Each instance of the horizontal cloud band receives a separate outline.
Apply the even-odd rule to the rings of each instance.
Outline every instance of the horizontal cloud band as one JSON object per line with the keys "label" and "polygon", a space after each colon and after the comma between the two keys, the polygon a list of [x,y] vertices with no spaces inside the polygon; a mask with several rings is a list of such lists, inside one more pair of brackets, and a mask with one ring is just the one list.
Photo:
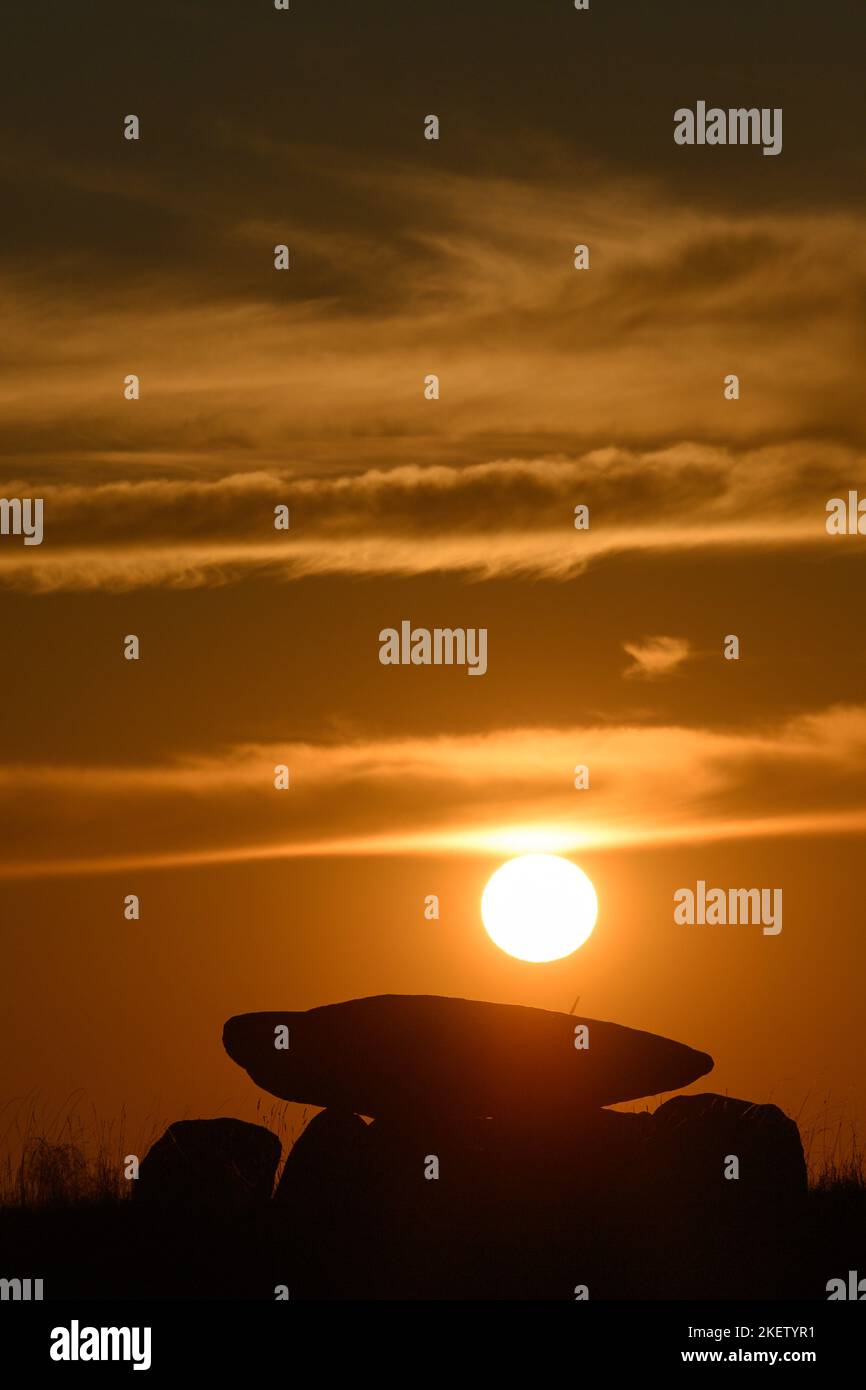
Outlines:
{"label": "horizontal cloud band", "polygon": [[[540,848],[563,851],[778,835],[814,835],[866,831],[866,705],[831,708],[794,719],[771,731],[738,733],[704,731],[672,726],[509,730],[493,734],[324,744],[246,745],[216,756],[150,767],[13,766],[0,772],[0,804],[14,830],[4,841],[0,878],[318,855],[459,852],[509,853]],[[17,857],[18,846],[41,842],[45,856],[36,861]],[[289,790],[274,790],[275,765],[290,767]],[[812,788],[811,797],[791,812],[791,786]],[[575,790],[575,766],[589,767],[589,789]]]}

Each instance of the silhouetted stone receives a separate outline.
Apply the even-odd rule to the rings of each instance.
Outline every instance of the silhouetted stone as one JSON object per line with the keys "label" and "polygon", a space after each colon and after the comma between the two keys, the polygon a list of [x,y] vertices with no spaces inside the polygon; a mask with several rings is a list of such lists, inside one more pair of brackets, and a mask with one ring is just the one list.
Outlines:
{"label": "silhouetted stone", "polygon": [[230,1118],[174,1122],[151,1148],[142,1162],[134,1193],[136,1200],[164,1209],[177,1207],[187,1211],[218,1209],[228,1214],[252,1208],[270,1199],[281,1150],[280,1140],[264,1127]]}
{"label": "silhouetted stone", "polygon": [[274,1199],[275,1216],[285,1233],[287,1256],[291,1263],[292,1296],[310,1298],[371,1297],[382,1256],[381,1210],[372,1198],[371,1176],[375,1161],[371,1160],[368,1127],[360,1117],[347,1111],[324,1110],[310,1121],[290,1151]]}
{"label": "silhouetted stone", "polygon": [[367,1140],[367,1125],[358,1115],[345,1111],[327,1109],[322,1111],[309,1122],[291,1149],[275,1194],[275,1202],[279,1205],[305,1202],[311,1184],[318,1188],[327,1184],[337,1193],[357,1183],[359,1170],[369,1147]]}
{"label": "silhouetted stone", "polygon": [[[668,1040],[608,1023],[513,1006],[429,997],[384,996],[297,1013],[260,1013],[228,1020],[224,1046],[258,1083],[287,1099],[329,1105],[305,1130],[287,1164],[274,1214],[286,1213],[284,1263],[291,1268],[293,1296],[319,1298],[572,1298],[575,1285],[587,1284],[591,1298],[770,1298],[791,1296],[798,1290],[797,1243],[806,1196],[806,1169],[797,1126],[777,1108],[715,1095],[677,1096],[650,1113],[624,1114],[603,1105],[688,1084],[713,1066],[710,1057]],[[575,1029],[587,1027],[589,1048],[574,1048]],[[289,1049],[274,1048],[276,1029],[288,1029]]]}
{"label": "silhouetted stone", "polygon": [[[797,1127],[777,1110],[719,1097],[683,1097],[652,1114],[582,1109],[553,1125],[436,1115],[385,1116],[361,1128],[348,1116],[325,1112],[305,1131],[305,1153],[287,1187],[292,1199],[289,1250],[300,1255],[294,1287],[299,1297],[392,1298],[572,1298],[575,1284],[586,1283],[593,1298],[783,1297],[795,1290],[800,1207],[789,1200],[805,1194]],[[724,1179],[724,1159],[733,1152],[749,1167],[749,1182]],[[424,1176],[435,1154],[437,1177]]]}
{"label": "silhouetted stone", "polygon": [[[702,1297],[777,1298],[791,1296],[800,1221],[807,1197],[807,1172],[798,1127],[779,1108],[713,1094],[673,1097],[653,1114],[652,1161],[645,1174],[646,1190],[651,1196],[639,1229],[648,1251],[661,1255],[658,1276],[659,1297]],[[739,1176],[725,1176],[734,1170],[731,1160],[737,1159]]]}
{"label": "silhouetted stone", "polygon": [[[646,1260],[633,1271],[629,1266],[634,1224],[648,1198],[643,1184],[629,1202],[627,1189],[643,1172],[641,1156],[651,1116],[584,1110],[557,1133],[488,1120],[447,1117],[379,1117],[357,1134],[336,1118],[326,1126],[337,1142],[314,1140],[324,1165],[306,1161],[297,1176],[284,1178],[292,1205],[286,1228],[287,1251],[300,1255],[293,1290],[298,1297],[429,1298],[479,1298],[570,1297],[578,1274],[591,1283],[596,1296],[616,1296],[619,1286],[647,1294]],[[310,1139],[326,1112],[304,1132]],[[437,1177],[427,1176],[435,1156]]]}
{"label": "silhouetted stone", "polygon": [[[671,1184],[695,1198],[719,1199],[723,1191],[743,1201],[746,1197],[760,1204],[771,1196],[775,1206],[782,1199],[800,1199],[807,1190],[807,1170],[798,1126],[775,1105],[754,1103],[711,1093],[673,1097],[658,1108],[652,1118],[654,1142]],[[728,1155],[738,1159],[739,1178],[725,1178],[723,1172]]]}
{"label": "silhouetted stone", "polygon": [[[682,1087],[712,1069],[712,1058],[676,1042],[615,1024],[527,1007],[439,997],[394,995],[355,1000],[300,1012],[273,1012],[243,1015],[228,1020],[222,1036],[227,1051],[261,1087],[284,1099],[346,1110],[366,1116],[490,1116],[517,1121],[545,1115],[550,1123],[576,1112]],[[589,1048],[575,1048],[575,1029],[582,1024],[589,1029]],[[274,1046],[277,1027],[289,1029],[290,1048],[281,1051]]]}

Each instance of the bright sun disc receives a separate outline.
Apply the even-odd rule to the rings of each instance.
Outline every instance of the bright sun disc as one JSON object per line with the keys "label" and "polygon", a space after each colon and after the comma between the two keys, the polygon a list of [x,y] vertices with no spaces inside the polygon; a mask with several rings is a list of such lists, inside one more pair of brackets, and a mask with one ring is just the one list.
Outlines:
{"label": "bright sun disc", "polygon": [[485,929],[496,945],[512,956],[525,961],[542,962],[560,959],[572,953],[586,941],[595,926],[598,909],[597,895],[588,876],[569,860],[550,854],[526,854],[507,862],[494,872],[484,890],[481,901],[481,914]]}

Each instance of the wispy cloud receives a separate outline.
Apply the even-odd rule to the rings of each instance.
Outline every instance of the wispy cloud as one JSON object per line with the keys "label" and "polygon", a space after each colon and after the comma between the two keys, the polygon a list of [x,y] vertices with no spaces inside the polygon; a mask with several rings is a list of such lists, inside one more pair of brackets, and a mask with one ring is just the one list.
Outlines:
{"label": "wispy cloud", "polygon": [[[8,537],[0,550],[0,583],[36,591],[220,584],[257,572],[289,578],[313,574],[415,574],[462,571],[484,577],[513,573],[568,578],[602,555],[645,550],[672,551],[706,547],[827,545],[825,502],[861,472],[864,459],[854,450],[799,440],[788,445],[741,451],[691,443],[658,450],[597,449],[576,457],[501,459],[469,465],[404,465],[321,474],[275,467],[208,478],[162,477],[85,485],[54,482],[41,486],[33,475],[8,478],[0,489],[2,496],[43,496],[46,537],[42,546],[23,548]],[[574,531],[574,507],[580,502],[590,507],[590,529]],[[274,531],[275,507],[289,506],[291,529]]]}
{"label": "wispy cloud", "polygon": [[624,650],[632,659],[632,663],[624,672],[626,678],[653,679],[671,674],[686,661],[690,653],[690,643],[684,639],[664,636],[647,638],[639,643],[623,643]]}
{"label": "wispy cloud", "polygon": [[[866,706],[832,707],[767,730],[742,733],[710,732],[674,726],[508,730],[484,736],[238,746],[222,754],[149,767],[9,766],[0,776],[0,801],[13,828],[5,841],[0,876],[109,871],[125,866],[155,867],[261,858],[405,852],[510,852],[539,847],[568,850],[776,835],[809,835],[866,831]],[[786,788],[807,776],[821,790],[804,809],[791,812]],[[274,767],[283,762],[290,767],[290,790],[274,790]],[[578,763],[590,767],[590,789],[574,790],[573,769]],[[21,845],[43,844],[43,857],[36,862],[22,855]]]}
{"label": "wispy cloud", "polygon": [[[5,456],[51,462],[94,455],[159,455],[245,467],[292,456],[329,465],[489,459],[491,436],[516,453],[546,455],[618,442],[637,448],[726,437],[745,447],[794,438],[836,438],[862,444],[859,304],[866,284],[866,221],[860,211],[725,211],[677,196],[656,180],[609,176],[546,158],[539,179],[419,172],[418,164],[336,167],[322,151],[323,176],[301,218],[261,196],[262,216],[238,218],[238,196],[207,192],[205,252],[199,267],[204,196],[183,180],[121,170],[62,169],[71,199],[115,188],[132,234],[146,212],[157,220],[142,252],[131,257],[115,230],[124,266],[108,276],[101,256],[79,246],[74,269],[42,247],[29,274],[22,272],[22,247],[0,262],[0,310],[15,351],[0,388]],[[287,238],[295,254],[291,272],[273,271],[273,245]],[[121,382],[128,371],[141,375],[142,400],[124,402]],[[723,378],[732,371],[742,378],[741,401],[724,401]],[[573,245],[580,240],[592,248],[589,271],[573,269]],[[423,380],[431,371],[441,377],[441,400],[424,401]],[[285,176],[301,153],[282,143],[277,150]],[[345,204],[354,212],[347,222],[335,211]],[[376,211],[359,226],[359,207]]]}
{"label": "wispy cloud", "polygon": [[[10,349],[0,384],[2,495],[45,497],[46,543],[23,554],[5,539],[0,550],[0,582],[38,591],[222,584],[248,575],[433,573],[573,575],[597,556],[635,549],[821,542],[824,501],[863,477],[862,348],[858,307],[866,290],[866,219],[859,210],[736,211],[686,197],[655,179],[580,170],[545,147],[538,177],[420,171],[417,162],[353,161],[317,150],[318,177],[302,218],[266,195],[274,165],[303,174],[310,156],[273,134],[217,124],[212,137],[253,182],[248,199],[211,178],[203,191],[174,170],[7,152],[7,171],[45,181],[77,207],[96,195],[111,202],[124,271],[107,275],[91,229],[79,226],[72,274],[67,256],[12,243],[0,248],[0,305]],[[271,509],[279,501],[292,507],[292,533],[274,537]],[[130,256],[118,225],[136,232],[144,218],[149,229],[140,252]],[[273,270],[273,245],[286,238],[293,248],[291,272]],[[590,531],[574,533],[571,513],[578,502],[591,507]],[[133,371],[141,378],[141,400],[123,400],[123,377]],[[722,385],[730,371],[741,377],[741,400],[725,402]],[[430,372],[440,376],[441,399],[425,401],[422,384]],[[590,270],[572,268],[576,241],[591,247]]]}

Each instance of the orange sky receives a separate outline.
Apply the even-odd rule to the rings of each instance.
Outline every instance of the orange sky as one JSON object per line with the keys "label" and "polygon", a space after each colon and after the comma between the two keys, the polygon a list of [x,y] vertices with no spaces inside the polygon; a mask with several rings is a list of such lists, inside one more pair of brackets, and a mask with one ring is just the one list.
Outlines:
{"label": "orange sky", "polygon": [[[758,0],[715,19],[680,0],[624,10],[439,5],[435,25],[391,2],[256,14],[226,1],[107,22],[102,11],[18,21],[0,166],[9,214],[1,233],[0,495],[45,498],[45,543],[0,537],[0,608],[6,681],[0,736],[2,1003],[10,1034],[0,1067],[0,1100],[37,1092],[50,1109],[79,1087],[105,1116],[251,1115],[257,1094],[219,1047],[223,1018],[248,1009],[296,1009],[372,992],[438,992],[560,1008],[666,1033],[716,1056],[712,1087],[818,1118],[866,1123],[858,1021],[864,954],[858,876],[866,827],[866,651],[860,630],[864,538],[826,534],[826,501],[865,484],[862,402],[866,260],[853,2],[816,35],[806,3],[780,47],[774,5]],[[569,851],[594,878],[602,905],[594,937],[569,961],[533,967],[503,957],[482,933],[477,903],[487,875],[506,854],[540,846]],[[785,152],[675,147],[673,109],[700,99],[785,108]],[[783,887],[784,930],[675,926],[672,892],[700,878],[723,887]],[[489,671],[380,666],[377,634],[407,618],[419,626],[486,627]],[[125,112],[141,114],[141,142],[121,139]],[[142,921],[123,922],[123,897],[141,894]],[[291,245],[292,270],[273,271],[275,243]],[[428,110],[443,120],[440,142],[422,139]],[[126,373],[141,374],[141,400],[122,399]],[[275,763],[291,766],[291,790],[273,791]],[[141,637],[141,661],[122,660],[125,634]],[[590,245],[591,270],[573,270],[575,243]],[[741,637],[741,661],[722,660],[727,633]],[[440,922],[423,920],[427,893],[442,897]],[[741,400],[723,399],[726,373],[741,375]],[[273,531],[276,504],[291,507],[291,530]],[[590,791],[573,790],[576,763],[590,766]],[[424,377],[440,375],[441,400],[424,400]],[[574,531],[576,504],[590,506],[590,530]]]}

